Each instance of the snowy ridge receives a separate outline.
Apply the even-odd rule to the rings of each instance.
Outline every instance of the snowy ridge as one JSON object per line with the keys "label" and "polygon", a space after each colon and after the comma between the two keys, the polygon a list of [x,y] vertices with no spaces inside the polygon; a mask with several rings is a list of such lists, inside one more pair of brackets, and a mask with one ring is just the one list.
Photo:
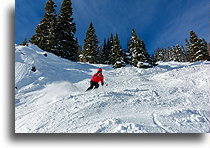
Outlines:
{"label": "snowy ridge", "polygon": [[[209,68],[210,62],[184,63],[169,62],[167,63],[162,62],[156,67],[148,69],[140,69],[132,67],[126,67],[118,69],[114,69],[110,66],[106,65],[96,65],[92,64],[76,63],[57,57],[50,53],[46,53],[34,45],[27,46],[15,46],[16,61],[15,66],[15,84],[17,88],[15,96],[15,132],[18,133],[203,133],[210,132],[209,125],[209,78],[210,72]],[[89,86],[89,82],[91,77],[100,66],[103,70],[105,80],[108,86],[101,87],[97,90],[86,92],[85,91]],[[31,71],[33,65],[36,69],[36,72]]]}

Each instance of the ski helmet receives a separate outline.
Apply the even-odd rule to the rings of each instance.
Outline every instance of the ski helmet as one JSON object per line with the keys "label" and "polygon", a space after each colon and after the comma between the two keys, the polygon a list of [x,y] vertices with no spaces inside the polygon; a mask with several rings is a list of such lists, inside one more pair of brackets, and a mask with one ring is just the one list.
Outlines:
{"label": "ski helmet", "polygon": [[100,68],[99,67],[98,72],[102,72],[102,69]]}

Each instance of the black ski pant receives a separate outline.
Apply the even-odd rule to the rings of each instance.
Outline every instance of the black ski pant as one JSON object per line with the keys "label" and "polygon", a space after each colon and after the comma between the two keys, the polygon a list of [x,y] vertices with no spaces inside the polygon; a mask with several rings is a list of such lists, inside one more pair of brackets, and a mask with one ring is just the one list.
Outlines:
{"label": "black ski pant", "polygon": [[95,89],[99,88],[99,84],[95,82],[91,81],[90,82],[90,86],[86,91],[92,90],[94,88]]}

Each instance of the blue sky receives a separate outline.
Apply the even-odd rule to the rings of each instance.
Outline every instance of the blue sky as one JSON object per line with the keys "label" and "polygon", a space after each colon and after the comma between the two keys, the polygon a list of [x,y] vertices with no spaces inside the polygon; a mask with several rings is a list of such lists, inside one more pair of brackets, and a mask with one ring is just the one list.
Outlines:
{"label": "blue sky", "polygon": [[[134,28],[141,39],[143,39],[146,45],[148,51],[151,55],[158,47],[166,47],[178,44],[184,44],[185,38],[189,38],[189,31],[193,30],[197,33],[199,37],[203,38],[209,42],[209,0],[72,0],[73,6],[73,15],[77,28],[76,37],[78,37],[80,45],[83,45],[85,35],[91,21],[92,21],[96,30],[96,34],[98,37],[101,44],[103,43],[104,38],[109,37],[110,33],[118,33],[122,47],[127,49],[127,43],[131,35],[131,29]],[[43,17],[45,4],[47,0],[16,0],[15,9],[15,39],[17,44],[21,43],[26,36],[28,40],[35,33],[35,29]],[[58,14],[63,0],[54,0],[57,6],[57,12]]]}

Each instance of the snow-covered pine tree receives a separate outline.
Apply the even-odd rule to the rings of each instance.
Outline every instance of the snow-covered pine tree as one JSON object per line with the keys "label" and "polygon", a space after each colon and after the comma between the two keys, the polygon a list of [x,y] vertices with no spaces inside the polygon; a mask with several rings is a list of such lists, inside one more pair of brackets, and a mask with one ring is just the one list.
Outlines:
{"label": "snow-covered pine tree", "polygon": [[78,38],[76,38],[77,51],[75,57],[77,62],[78,61],[81,59],[79,57],[82,53],[82,47],[79,45]]}
{"label": "snow-covered pine tree", "polygon": [[190,34],[190,41],[192,44],[190,50],[190,54],[191,62],[202,61],[209,60],[208,53],[208,46],[207,42],[203,39],[198,38],[198,37],[194,31],[191,31]]}
{"label": "snow-covered pine tree", "polygon": [[199,59],[202,61],[208,60],[209,61],[210,60],[209,55],[208,43],[203,39],[201,39],[201,48],[202,54],[202,58]]}
{"label": "snow-covered pine tree", "polygon": [[110,48],[113,49],[114,39],[113,34],[111,32],[109,40],[110,44]]}
{"label": "snow-covered pine tree", "polygon": [[167,57],[167,52],[166,48],[162,48],[162,56],[163,60],[162,61],[166,62],[167,60],[166,61]]}
{"label": "snow-covered pine tree", "polygon": [[100,45],[99,47],[98,45],[98,50],[96,52],[96,56],[97,54],[96,59],[96,64],[102,64],[103,63],[102,56],[103,52],[102,54],[103,46],[104,45]]}
{"label": "snow-covered pine tree", "polygon": [[92,22],[91,22],[86,34],[86,37],[84,41],[84,49],[81,60],[83,62],[87,62],[96,64],[97,63],[98,49],[99,47],[98,46],[99,42],[97,36],[96,36],[94,27]]}
{"label": "snow-covered pine tree", "polygon": [[137,53],[138,55],[137,51],[139,51],[140,45],[140,39],[138,38],[136,33],[134,29],[132,29],[132,36],[131,36],[129,41],[128,44],[128,51],[131,55],[131,59],[130,64],[136,67],[137,67],[138,62],[137,57],[138,59]]}
{"label": "snow-covered pine tree", "polygon": [[158,48],[155,53],[154,56],[156,61],[163,61],[164,63],[165,59],[165,56],[166,52],[165,54],[166,50],[162,48]]}
{"label": "snow-covered pine tree", "polygon": [[105,38],[104,40],[101,51],[102,55],[101,56],[101,64],[105,64],[106,62],[106,58],[107,60],[106,56],[107,50],[107,43]]}
{"label": "snow-covered pine tree", "polygon": [[185,53],[183,53],[181,48],[180,45],[177,44],[176,47],[176,62],[184,62],[182,61],[183,59],[183,54]]}
{"label": "snow-covered pine tree", "polygon": [[159,58],[159,56],[160,48],[159,48],[155,50],[154,54],[154,58],[156,61],[160,61]]}
{"label": "snow-covered pine tree", "polygon": [[39,25],[37,26],[35,35],[32,36],[30,40],[31,43],[36,45],[40,48],[46,51],[53,52],[51,51],[53,44],[52,46],[51,38],[49,37],[53,30],[52,29],[53,26],[52,26],[56,20],[56,12],[55,8],[56,6],[53,0],[48,0],[45,7],[44,12],[44,16]]}
{"label": "snow-covered pine tree", "polygon": [[78,51],[76,50],[78,50],[75,37],[74,37],[76,30],[76,24],[72,21],[74,20],[72,16],[73,14],[72,8],[72,4],[71,0],[63,0],[63,1],[57,21],[56,26],[56,35],[55,33],[56,39],[56,48],[59,52],[59,55],[63,58],[70,59],[68,60],[76,61],[78,57],[75,56]]}
{"label": "snow-covered pine tree", "polygon": [[113,39],[113,35],[111,32],[109,39],[107,41],[107,49],[109,52],[109,57],[108,64],[112,64],[113,62],[112,55],[113,47],[114,37]]}
{"label": "snow-covered pine tree", "polygon": [[181,62],[181,49],[180,45],[177,44],[175,47],[175,54],[176,60],[174,61],[178,62]]}
{"label": "snow-covered pine tree", "polygon": [[136,33],[134,29],[132,29],[132,35],[128,44],[128,49],[132,56],[131,65],[132,65],[139,68],[146,68],[150,66],[149,61],[150,61],[149,56],[149,55],[146,50],[145,44],[144,44],[143,40],[140,40]]}
{"label": "snow-covered pine tree", "polygon": [[57,22],[57,18],[55,21],[51,23],[49,33],[47,45],[46,47],[47,51],[49,51],[55,54],[56,55],[60,54],[59,53],[59,52],[56,45],[56,29],[57,25],[56,27]]}
{"label": "snow-covered pine tree", "polygon": [[185,49],[183,45],[181,47],[181,54],[182,52],[181,61],[183,62],[187,62],[187,54]]}
{"label": "snow-covered pine tree", "polygon": [[191,46],[188,40],[188,39],[185,40],[186,52],[186,61],[189,62],[190,62],[191,58],[190,60],[190,52]]}
{"label": "snow-covered pine tree", "polygon": [[171,56],[172,60],[173,61],[177,62],[178,61],[177,54],[177,50],[176,46],[172,46]]}
{"label": "snow-covered pine tree", "polygon": [[200,46],[198,37],[193,30],[192,32],[191,30],[190,35],[190,41],[192,44],[190,50],[190,60],[191,58],[190,62],[196,62],[196,54],[199,49],[199,45]]}
{"label": "snow-covered pine tree", "polygon": [[153,66],[157,66],[158,65],[156,59],[155,60],[155,56],[154,53],[151,57],[151,65]]}
{"label": "snow-covered pine tree", "polygon": [[169,46],[167,52],[168,50],[168,61],[173,61],[173,56],[172,58],[173,53],[172,52],[172,48],[170,47]]}
{"label": "snow-covered pine tree", "polygon": [[113,44],[112,57],[113,62],[112,60],[113,69],[114,68],[120,68],[125,66],[125,63],[123,58],[123,54],[119,39],[117,32],[114,38]]}
{"label": "snow-covered pine tree", "polygon": [[210,44],[208,43],[207,47],[208,47],[209,59],[210,62]]}
{"label": "snow-covered pine tree", "polygon": [[165,47],[163,50],[164,62],[168,62],[169,60],[169,56],[168,51]]}
{"label": "snow-covered pine tree", "polygon": [[[124,51],[124,60],[126,64],[131,64],[132,59],[132,55],[129,49],[125,50]],[[128,40],[127,46],[129,47],[129,42]]]}

